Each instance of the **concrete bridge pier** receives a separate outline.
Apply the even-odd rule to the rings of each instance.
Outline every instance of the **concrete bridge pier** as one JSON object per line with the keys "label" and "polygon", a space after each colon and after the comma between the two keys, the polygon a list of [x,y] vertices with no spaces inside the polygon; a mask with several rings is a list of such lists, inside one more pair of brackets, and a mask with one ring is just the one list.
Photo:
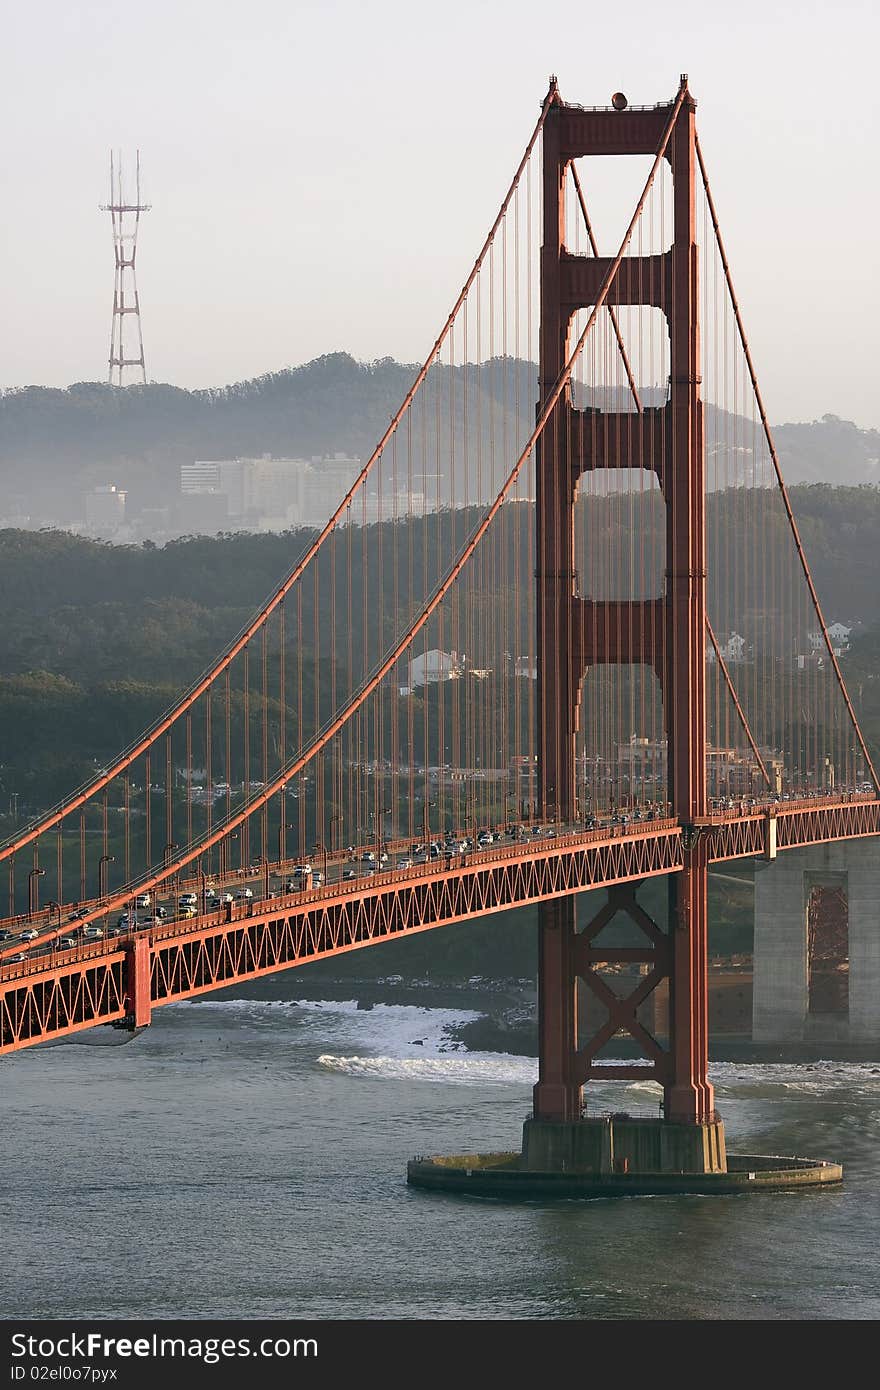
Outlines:
{"label": "concrete bridge pier", "polygon": [[756,867],[754,955],[753,1040],[761,1043],[880,1045],[880,837],[874,836],[788,851],[766,866]]}

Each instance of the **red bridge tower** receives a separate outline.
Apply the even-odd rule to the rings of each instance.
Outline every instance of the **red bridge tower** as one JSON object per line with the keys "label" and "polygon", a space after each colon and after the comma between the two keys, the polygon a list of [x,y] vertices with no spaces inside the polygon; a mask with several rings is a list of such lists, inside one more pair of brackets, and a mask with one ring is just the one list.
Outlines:
{"label": "red bridge tower", "polygon": [[[662,690],[672,813],[684,829],[684,867],[669,879],[669,931],[661,930],[636,902],[636,883],[611,888],[603,911],[578,932],[574,897],[557,898],[540,906],[539,1026],[540,1070],[534,1093],[534,1119],[527,1122],[525,1151],[531,1167],[583,1161],[582,1086],[597,1074],[596,1054],[617,1032],[629,1032],[653,1064],[602,1066],[602,1077],[653,1077],[664,1089],[664,1118],[655,1127],[663,1162],[698,1172],[725,1168],[724,1138],[707,1075],[707,860],[698,825],[707,812],[705,702],[706,557],[704,428],[701,398],[695,199],[695,105],[683,76],[676,104],[645,109],[580,109],[555,98],[543,131],[543,237],[541,274],[540,404],[547,402],[568,360],[571,319],[577,309],[595,304],[612,263],[606,258],[573,256],[564,244],[566,175],[569,162],[582,155],[656,155],[674,114],[665,152],[674,179],[671,247],[657,256],[623,256],[604,303],[609,305],[650,304],[666,315],[670,341],[670,390],[666,405],[625,414],[580,411],[567,385],[538,444],[536,520],[540,803],[545,820],[577,821],[575,744],[582,684],[587,669],[598,663],[646,664],[654,670]],[[591,600],[579,594],[574,545],[574,511],[579,479],[588,470],[643,467],[655,471],[666,506],[666,554],[664,592],[649,600]],[[664,1050],[636,1019],[637,1008],[664,977],[670,982],[669,1046]],[[578,1045],[577,977],[587,981],[610,1010],[608,1021],[587,1044]],[[626,958],[649,965],[635,993],[618,1000],[593,971],[600,963]],[[621,910],[637,923],[646,937],[644,948],[601,950],[593,938]]]}

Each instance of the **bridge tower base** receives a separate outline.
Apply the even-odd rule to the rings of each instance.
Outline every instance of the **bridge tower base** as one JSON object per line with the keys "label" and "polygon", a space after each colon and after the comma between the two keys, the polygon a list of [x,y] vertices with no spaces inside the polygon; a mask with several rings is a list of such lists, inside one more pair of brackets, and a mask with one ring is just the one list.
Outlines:
{"label": "bridge tower base", "polygon": [[579,1172],[593,1174],[633,1173],[643,1175],[654,1173],[722,1173],[728,1170],[723,1123],[719,1117],[700,1123],[678,1123],[661,1119],[620,1114],[569,1121],[547,1121],[531,1117],[524,1122],[521,1161],[522,1168],[529,1171]]}
{"label": "bridge tower base", "polygon": [[[706,458],[699,325],[695,105],[683,74],[678,97],[668,108],[571,108],[561,101],[553,78],[542,136],[543,226],[540,315],[539,414],[548,413],[535,452],[536,718],[538,742],[538,815],[545,823],[578,824],[578,735],[583,682],[590,668],[603,665],[643,666],[653,671],[661,690],[667,745],[667,801],[681,829],[682,865],[669,877],[666,933],[637,904],[634,882],[609,887],[607,906],[579,933],[573,893],[539,903],[538,1078],[520,1152],[411,1160],[407,1179],[411,1185],[494,1196],[583,1196],[678,1192],[714,1192],[841,1181],[841,1165],[801,1159],[728,1155],[708,1073],[708,850],[703,828],[708,818],[705,653],[707,621]],[[621,253],[617,263],[572,254],[565,243],[567,166],[578,157],[594,155],[668,156],[673,176],[671,242],[662,258],[664,290],[653,298],[654,258]],[[665,507],[666,561],[661,593],[613,598],[591,592],[577,571],[576,500],[582,475],[600,468],[653,471]],[[569,360],[575,312],[603,302],[618,304],[649,304],[665,316],[669,337],[669,382],[667,403],[631,414],[582,409],[571,386]],[[605,1080],[652,1080],[663,1087],[663,1117],[583,1117],[584,1088],[603,1075]],[[669,986],[668,1047],[661,1046],[636,1017],[638,1006],[663,978]],[[650,971],[633,995],[617,998],[594,971],[602,961],[644,962]],[[581,1047],[577,979],[586,979],[608,1009],[609,1020]],[[619,911],[630,917],[646,936],[645,947],[603,949],[599,934]],[[607,1062],[598,1055],[621,1032],[634,1038],[648,1062]],[[625,263],[627,280],[611,283]]]}
{"label": "bridge tower base", "polygon": [[793,1157],[729,1155],[726,1171],[627,1171],[594,1172],[564,1168],[530,1169],[523,1166],[516,1152],[412,1159],[407,1167],[407,1184],[416,1187],[459,1194],[506,1199],[589,1198],[645,1195],[714,1194],[794,1189],[839,1184],[843,1176],[841,1164]]}

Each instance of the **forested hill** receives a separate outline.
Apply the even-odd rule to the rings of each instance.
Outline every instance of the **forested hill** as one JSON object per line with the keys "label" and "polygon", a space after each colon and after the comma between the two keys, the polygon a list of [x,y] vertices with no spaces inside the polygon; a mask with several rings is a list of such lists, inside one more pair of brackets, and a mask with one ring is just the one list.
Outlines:
{"label": "forested hill", "polygon": [[[58,520],[80,515],[83,490],[111,481],[128,490],[130,504],[137,508],[163,505],[179,487],[179,464],[197,459],[245,456],[309,457],[337,453],[368,457],[411,384],[417,368],[388,359],[363,364],[341,351],[255,379],[217,389],[189,391],[163,384],[121,388],[95,382],[78,383],[65,389],[30,387],[0,392],[0,477],[6,497],[18,499],[20,509],[46,514],[50,495]],[[774,434],[787,483],[824,481],[852,485],[880,480],[880,434],[828,414],[811,423],[775,425]],[[530,415],[537,390],[535,364],[516,361],[498,375],[507,397],[493,404],[503,416],[515,397]]]}
{"label": "forested hill", "polygon": [[[160,547],[99,544],[62,531],[0,530],[0,582],[5,602],[0,634],[0,820],[10,793],[21,793],[20,807],[48,804],[87,776],[93,759],[109,757],[132,738],[211,662],[274,588],[312,538],[313,532],[189,538]],[[790,492],[826,620],[855,627],[852,644],[842,661],[864,734],[880,749],[880,507],[880,488],[803,485]],[[522,526],[532,525],[531,515],[522,509]],[[375,533],[364,544],[380,544]]]}

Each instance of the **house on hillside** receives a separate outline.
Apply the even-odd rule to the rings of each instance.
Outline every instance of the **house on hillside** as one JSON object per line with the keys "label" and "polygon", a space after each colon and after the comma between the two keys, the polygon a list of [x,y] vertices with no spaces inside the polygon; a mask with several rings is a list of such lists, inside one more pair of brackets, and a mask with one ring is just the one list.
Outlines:
{"label": "house on hillside", "polygon": [[[848,649],[853,628],[840,622],[835,622],[827,626],[828,638],[835,656],[839,657],[845,653]],[[826,647],[824,635],[820,630],[809,632],[808,637],[812,654],[824,654]]]}
{"label": "house on hillside", "polygon": [[[744,637],[732,630],[724,640],[718,640],[718,649],[725,664],[729,666],[737,664],[747,660],[751,657],[752,652]],[[709,664],[716,662],[716,655],[714,647],[709,643],[706,650],[706,659]]]}
{"label": "house on hillside", "polygon": [[463,673],[465,662],[463,657],[457,652],[446,653],[438,649],[432,649],[412,659],[408,664],[406,679],[399,687],[400,696],[407,696],[425,685],[459,678]]}

